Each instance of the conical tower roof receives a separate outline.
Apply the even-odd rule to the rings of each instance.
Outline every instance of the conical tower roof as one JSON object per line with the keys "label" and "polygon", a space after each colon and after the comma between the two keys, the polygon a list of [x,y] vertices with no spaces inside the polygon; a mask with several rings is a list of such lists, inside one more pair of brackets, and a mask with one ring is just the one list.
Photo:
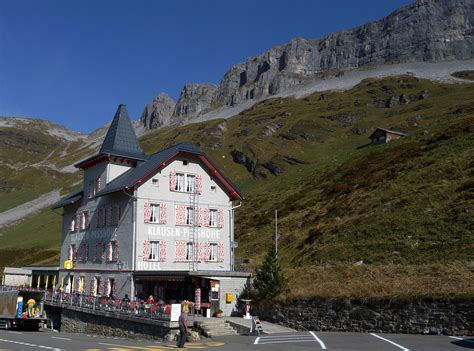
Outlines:
{"label": "conical tower roof", "polygon": [[129,157],[143,159],[144,154],[140,146],[130,119],[125,105],[119,105],[116,113],[107,132],[106,136],[100,149],[99,154],[110,154]]}

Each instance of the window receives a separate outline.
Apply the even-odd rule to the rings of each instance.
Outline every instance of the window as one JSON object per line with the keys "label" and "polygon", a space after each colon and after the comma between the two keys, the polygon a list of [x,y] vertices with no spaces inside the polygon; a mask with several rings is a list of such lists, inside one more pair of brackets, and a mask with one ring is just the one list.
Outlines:
{"label": "window", "polygon": [[96,192],[95,186],[95,182],[93,181],[89,181],[88,184],[88,198],[90,198],[94,197],[94,196]]}
{"label": "window", "polygon": [[117,225],[118,223],[117,206],[112,206],[111,209],[111,225]]}
{"label": "window", "polygon": [[160,223],[160,206],[157,204],[150,204],[150,217],[149,222],[152,223]]}
{"label": "window", "polygon": [[101,278],[99,277],[95,277],[94,280],[94,295],[100,295],[101,293]]}
{"label": "window", "polygon": [[173,184],[175,192],[176,191],[189,192],[194,193],[197,189],[196,175],[190,174],[180,173],[176,173],[174,177],[175,181],[174,186]]}
{"label": "window", "polygon": [[182,162],[184,166],[187,166],[188,164],[188,160],[183,160]]}
{"label": "window", "polygon": [[77,260],[77,248],[75,244],[71,244],[73,245],[70,245],[69,256],[70,258],[68,259],[75,261]]}
{"label": "window", "polygon": [[152,185],[157,187],[159,186],[159,182],[158,179],[154,178],[152,180]]}
{"label": "window", "polygon": [[210,243],[210,252],[209,259],[207,260],[216,262],[217,261],[218,253],[217,254],[218,247],[217,243]]}
{"label": "window", "polygon": [[117,225],[120,222],[122,213],[121,212],[121,206],[119,205],[115,206],[117,207]]}
{"label": "window", "polygon": [[79,282],[78,291],[80,292],[84,292],[85,290],[85,278],[84,276],[80,276],[79,278]]}
{"label": "window", "polygon": [[159,261],[160,257],[159,256],[160,242],[158,241],[150,241],[150,249],[149,260],[152,261]]}
{"label": "window", "polygon": [[104,227],[106,224],[106,212],[104,208],[100,208],[98,211],[97,226],[98,227]]}
{"label": "window", "polygon": [[106,257],[106,261],[110,262],[113,261],[117,261],[118,259],[118,242],[115,240],[111,240],[106,246],[106,253],[105,251]]}
{"label": "window", "polygon": [[217,190],[216,186],[211,186],[211,190],[212,192],[216,192]]}
{"label": "window", "polygon": [[88,226],[89,221],[88,216],[88,212],[82,212],[81,214],[80,221],[81,219],[80,226],[80,230],[85,230]]}
{"label": "window", "polygon": [[102,243],[96,243],[95,250],[95,259],[98,263],[99,262],[102,260],[103,248],[103,247]]}
{"label": "window", "polygon": [[71,218],[70,229],[71,232],[76,230],[76,214],[73,214]]}
{"label": "window", "polygon": [[189,225],[193,225],[195,222],[195,212],[193,207],[187,207],[186,210],[186,224]]}
{"label": "window", "polygon": [[121,215],[120,210],[121,212],[120,205],[115,205],[110,208],[111,213],[110,216],[111,223],[109,224],[115,226],[119,224]]}
{"label": "window", "polygon": [[215,209],[210,209],[209,212],[209,227],[217,227],[218,221],[218,211]]}
{"label": "window", "polygon": [[115,297],[115,279],[113,278],[109,278],[108,281],[106,294],[109,296],[111,296]]}
{"label": "window", "polygon": [[106,256],[107,261],[112,261],[113,259],[113,243],[111,242],[110,241],[107,245],[107,253],[106,251],[107,256],[107,258]]}
{"label": "window", "polygon": [[185,184],[184,185],[185,179],[184,174],[180,173],[177,173],[176,176],[176,185],[175,190],[178,191],[184,191],[185,187],[184,188]]}
{"label": "window", "polygon": [[68,260],[73,260],[74,252],[74,245],[70,245],[68,249]]}
{"label": "window", "polygon": [[193,175],[188,175],[190,174],[186,175],[186,191],[189,192],[195,192],[195,186],[196,182],[195,181],[195,176]]}
{"label": "window", "polygon": [[194,257],[193,258],[194,244],[191,242],[187,242],[186,245],[186,261],[193,261]]}

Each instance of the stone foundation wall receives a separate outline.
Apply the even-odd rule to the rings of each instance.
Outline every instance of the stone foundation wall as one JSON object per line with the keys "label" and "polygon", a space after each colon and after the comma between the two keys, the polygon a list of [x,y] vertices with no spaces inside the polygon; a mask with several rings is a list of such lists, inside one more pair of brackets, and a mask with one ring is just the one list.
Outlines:
{"label": "stone foundation wall", "polygon": [[262,319],[281,324],[293,328],[320,331],[373,332],[396,333],[467,335],[474,335],[474,300],[465,300],[421,299],[412,301],[394,300],[336,300],[310,299],[308,300],[295,300],[284,303],[277,303],[268,308],[256,308],[256,312]]}
{"label": "stone foundation wall", "polygon": [[162,339],[170,330],[170,328],[157,322],[149,321],[146,323],[142,323],[128,319],[120,319],[101,315],[97,315],[69,309],[62,309],[60,330],[65,332],[111,336],[145,339]]}

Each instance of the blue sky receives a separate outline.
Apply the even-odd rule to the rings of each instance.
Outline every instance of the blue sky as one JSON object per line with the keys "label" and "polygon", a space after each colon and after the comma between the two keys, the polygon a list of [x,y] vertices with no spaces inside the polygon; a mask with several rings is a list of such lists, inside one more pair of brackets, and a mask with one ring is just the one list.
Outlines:
{"label": "blue sky", "polygon": [[414,0],[169,0],[0,0],[0,116],[23,116],[47,119],[77,131],[89,132],[103,125],[113,117],[119,103],[126,104],[132,119],[138,119],[146,104],[161,92],[166,92],[176,100],[183,85],[189,82],[208,82],[219,83],[223,75],[233,64],[244,61],[249,57],[263,52],[275,45],[285,43],[295,37],[318,38],[335,31],[346,29],[383,17]]}

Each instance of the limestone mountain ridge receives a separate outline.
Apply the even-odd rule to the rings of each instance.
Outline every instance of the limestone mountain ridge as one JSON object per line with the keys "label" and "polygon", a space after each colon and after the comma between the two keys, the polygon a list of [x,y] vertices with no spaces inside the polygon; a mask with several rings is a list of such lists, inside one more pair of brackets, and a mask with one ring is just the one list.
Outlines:
{"label": "limestone mountain ridge", "polygon": [[233,66],[227,71],[219,84],[186,84],[175,105],[167,95],[160,94],[143,111],[140,121],[146,127],[151,129],[167,125],[192,123],[195,119],[206,120],[206,113],[218,109],[225,109],[243,105],[247,107],[263,99],[284,93],[309,82],[325,79],[329,76],[342,76],[345,72],[362,68],[401,64],[406,63],[460,61],[474,59],[474,0],[419,0],[414,3],[404,7],[379,20],[368,23],[355,28],[334,33],[320,39],[295,38],[286,44],[273,47],[268,51]]}

